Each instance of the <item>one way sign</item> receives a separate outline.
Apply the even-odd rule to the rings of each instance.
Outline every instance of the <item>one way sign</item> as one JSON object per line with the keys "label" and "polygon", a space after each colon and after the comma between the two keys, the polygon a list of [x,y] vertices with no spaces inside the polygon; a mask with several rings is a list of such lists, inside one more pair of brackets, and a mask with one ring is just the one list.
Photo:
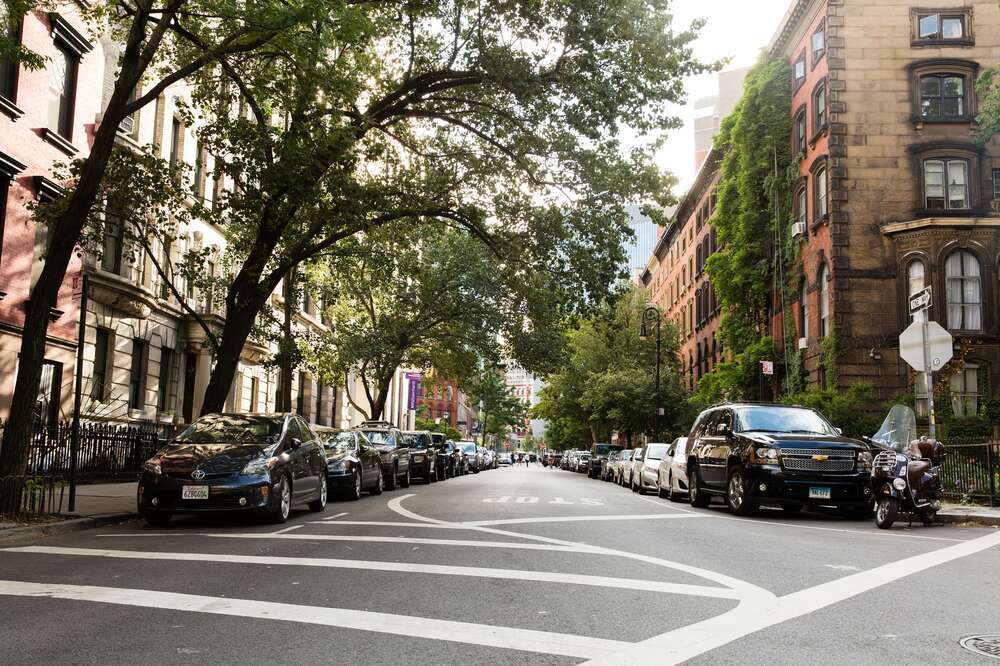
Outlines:
{"label": "one way sign", "polygon": [[909,298],[909,312],[911,316],[927,309],[931,306],[931,287],[929,286],[912,295]]}

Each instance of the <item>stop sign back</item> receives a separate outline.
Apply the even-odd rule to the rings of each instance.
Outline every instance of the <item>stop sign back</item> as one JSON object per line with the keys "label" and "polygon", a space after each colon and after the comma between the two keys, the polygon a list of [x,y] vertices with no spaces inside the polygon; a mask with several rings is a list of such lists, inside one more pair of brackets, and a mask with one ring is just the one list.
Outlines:
{"label": "stop sign back", "polygon": [[[930,371],[935,372],[939,370],[951,360],[953,352],[953,336],[937,322],[931,321],[926,323],[927,327],[927,343],[929,347]],[[926,371],[924,360],[923,322],[914,322],[900,335],[900,357],[918,372]]]}

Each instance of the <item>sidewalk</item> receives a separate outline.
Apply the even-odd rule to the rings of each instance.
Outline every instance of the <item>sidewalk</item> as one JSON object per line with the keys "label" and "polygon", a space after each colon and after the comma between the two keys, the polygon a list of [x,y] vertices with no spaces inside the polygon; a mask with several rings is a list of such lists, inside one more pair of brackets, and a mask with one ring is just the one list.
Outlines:
{"label": "sidewalk", "polygon": [[947,523],[976,523],[981,525],[1000,526],[1000,507],[972,506],[949,503],[944,503],[938,516],[941,521]]}
{"label": "sidewalk", "polygon": [[[11,546],[35,540],[39,537],[60,534],[123,522],[139,516],[136,511],[136,482],[83,485],[77,486],[76,505],[73,514],[64,513],[65,519],[54,522],[0,530],[0,546]],[[68,512],[68,494],[63,508]]]}

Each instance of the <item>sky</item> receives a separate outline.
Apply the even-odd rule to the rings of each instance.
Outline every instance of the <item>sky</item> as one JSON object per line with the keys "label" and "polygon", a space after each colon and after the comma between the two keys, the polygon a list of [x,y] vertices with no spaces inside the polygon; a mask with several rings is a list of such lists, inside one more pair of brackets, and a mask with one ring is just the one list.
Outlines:
{"label": "sky", "polygon": [[[704,61],[732,58],[726,69],[753,65],[761,49],[767,46],[785,13],[793,0],[675,0],[672,4],[676,28],[680,30],[699,17],[707,21],[694,45],[695,55]],[[674,173],[680,180],[677,194],[681,195],[694,180],[694,167],[693,101],[700,97],[713,96],[716,92],[715,74],[691,78],[686,83],[689,104],[677,107],[676,114],[684,120],[686,126],[671,133],[657,158],[660,166]]]}

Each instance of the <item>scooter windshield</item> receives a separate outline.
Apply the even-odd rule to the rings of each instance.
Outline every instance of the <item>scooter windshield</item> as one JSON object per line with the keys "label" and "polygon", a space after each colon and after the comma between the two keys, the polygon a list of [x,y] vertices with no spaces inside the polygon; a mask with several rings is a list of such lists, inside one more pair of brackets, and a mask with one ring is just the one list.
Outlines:
{"label": "scooter windshield", "polygon": [[890,410],[877,433],[872,437],[872,441],[878,445],[899,452],[906,450],[912,440],[916,438],[916,419],[913,409],[905,405],[894,405]]}

